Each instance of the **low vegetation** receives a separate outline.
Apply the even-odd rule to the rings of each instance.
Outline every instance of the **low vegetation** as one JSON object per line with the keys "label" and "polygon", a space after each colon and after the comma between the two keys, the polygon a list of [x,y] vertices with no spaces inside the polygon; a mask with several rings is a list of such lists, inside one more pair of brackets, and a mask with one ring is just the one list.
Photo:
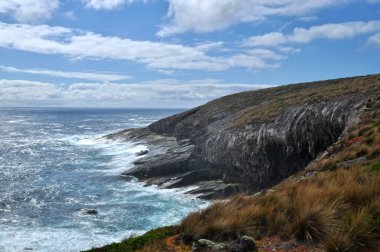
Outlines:
{"label": "low vegetation", "polygon": [[[130,252],[142,249],[144,246],[148,246],[152,244],[159,244],[160,241],[166,238],[178,233],[178,227],[164,227],[162,228],[154,229],[140,236],[134,236],[130,237],[119,243],[113,243],[109,245],[99,248],[95,248],[87,251],[90,252],[119,252],[121,251],[126,252]],[[159,251],[161,250],[156,250]]]}
{"label": "low vegetation", "polygon": [[296,106],[300,104],[309,104],[347,97],[357,97],[368,96],[374,93],[379,93],[380,89],[380,75],[371,75],[371,76],[347,78],[315,82],[303,84],[288,85],[265,89],[260,90],[243,92],[227,96],[217,99],[202,107],[201,113],[211,117],[216,114],[223,113],[228,113],[237,114],[232,126],[244,126],[251,123],[269,122],[286,109],[292,106]]}
{"label": "low vegetation", "polygon": [[335,252],[344,251],[375,251],[380,250],[380,134],[380,116],[377,102],[373,102],[373,110],[365,113],[361,116],[361,123],[345,132],[334,146],[301,173],[292,177],[273,188],[262,192],[254,196],[237,196],[228,201],[217,202],[208,208],[190,215],[184,219],[181,225],[182,233],[194,239],[204,238],[223,241],[233,239],[240,235],[250,235],[256,239],[276,235],[284,239],[294,238],[299,241],[317,245],[327,251]]}
{"label": "low vegetation", "polygon": [[183,221],[181,227],[183,232],[194,239],[205,238],[213,240],[224,240],[233,239],[237,236],[246,234],[258,239],[264,236],[279,235],[284,238],[294,237],[298,240],[313,243],[322,243],[328,251],[361,251],[365,249],[380,249],[380,176],[369,169],[364,167],[353,167],[355,168],[323,172],[310,179],[289,181],[279,186],[273,191],[268,191],[263,195],[253,196],[237,196],[229,201],[216,203],[207,209],[190,215]]}

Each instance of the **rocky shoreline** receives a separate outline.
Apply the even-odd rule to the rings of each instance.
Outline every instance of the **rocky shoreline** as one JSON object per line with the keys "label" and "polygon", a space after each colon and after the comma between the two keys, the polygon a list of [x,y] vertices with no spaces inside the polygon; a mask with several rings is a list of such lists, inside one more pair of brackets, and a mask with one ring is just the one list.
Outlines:
{"label": "rocky shoreline", "polygon": [[205,199],[223,198],[238,193],[241,189],[239,184],[225,184],[218,174],[214,174],[205,169],[191,169],[188,164],[191,154],[195,150],[195,145],[191,143],[189,139],[178,140],[174,137],[161,135],[154,132],[147,128],[141,128],[137,129],[130,129],[106,136],[108,140],[128,141],[146,145],[149,149],[138,154],[139,158],[133,163],[135,167],[121,174],[126,177],[136,177],[148,185],[156,185],[162,189],[166,189],[193,186],[197,187],[186,192],[187,193],[196,195],[200,198]]}
{"label": "rocky shoreline", "polygon": [[331,146],[348,127],[356,122],[361,111],[366,109],[368,99],[374,95],[378,95],[380,75],[367,76],[293,85],[236,94],[218,99],[199,107],[158,121],[145,128],[126,130],[105,136],[109,139],[114,140],[130,141],[147,145],[149,150],[139,154],[139,159],[135,161],[133,168],[122,175],[135,177],[149,185],[157,185],[161,188],[173,188],[193,186],[197,188],[188,192],[204,199],[225,198],[240,192],[253,193],[270,187],[293,174],[303,169],[321,153]]}

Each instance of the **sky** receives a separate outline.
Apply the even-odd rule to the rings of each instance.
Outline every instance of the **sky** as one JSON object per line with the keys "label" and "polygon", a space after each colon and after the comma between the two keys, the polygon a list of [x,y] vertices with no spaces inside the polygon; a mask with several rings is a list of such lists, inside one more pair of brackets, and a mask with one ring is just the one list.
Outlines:
{"label": "sky", "polygon": [[190,108],[227,94],[293,83],[380,73],[380,0],[150,0],[0,0],[0,107],[119,107],[142,108]]}

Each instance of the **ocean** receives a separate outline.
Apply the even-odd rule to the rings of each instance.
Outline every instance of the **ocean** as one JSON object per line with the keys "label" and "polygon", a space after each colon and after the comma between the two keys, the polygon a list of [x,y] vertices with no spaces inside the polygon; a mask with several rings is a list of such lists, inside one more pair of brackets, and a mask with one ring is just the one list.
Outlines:
{"label": "ocean", "polygon": [[[184,193],[183,189],[160,190],[153,186],[147,187],[135,180],[130,181],[120,175],[124,171],[132,167],[137,152],[148,148],[138,143],[106,141],[101,136],[128,128],[145,126],[161,118],[180,112],[180,110],[117,109],[47,108],[0,108],[0,252],[7,252],[31,250],[36,251],[77,251],[118,241],[135,234],[139,234],[156,227],[178,223],[187,213],[204,207],[207,203]],[[86,209],[96,209],[98,215],[85,215]]]}

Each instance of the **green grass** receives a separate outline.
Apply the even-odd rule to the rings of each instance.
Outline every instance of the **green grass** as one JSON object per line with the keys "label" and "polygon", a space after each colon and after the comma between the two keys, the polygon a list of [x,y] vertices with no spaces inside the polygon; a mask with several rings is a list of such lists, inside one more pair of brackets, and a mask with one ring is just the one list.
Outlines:
{"label": "green grass", "polygon": [[371,165],[370,164],[369,168],[371,172],[379,172],[380,170],[380,163],[375,163]]}
{"label": "green grass", "polygon": [[113,243],[100,248],[93,248],[85,252],[121,252],[119,251],[127,252],[131,252],[143,248],[144,246],[171,236],[179,232],[177,227],[164,227],[162,228],[158,228],[150,231],[140,236],[131,237],[121,242],[117,243]]}

